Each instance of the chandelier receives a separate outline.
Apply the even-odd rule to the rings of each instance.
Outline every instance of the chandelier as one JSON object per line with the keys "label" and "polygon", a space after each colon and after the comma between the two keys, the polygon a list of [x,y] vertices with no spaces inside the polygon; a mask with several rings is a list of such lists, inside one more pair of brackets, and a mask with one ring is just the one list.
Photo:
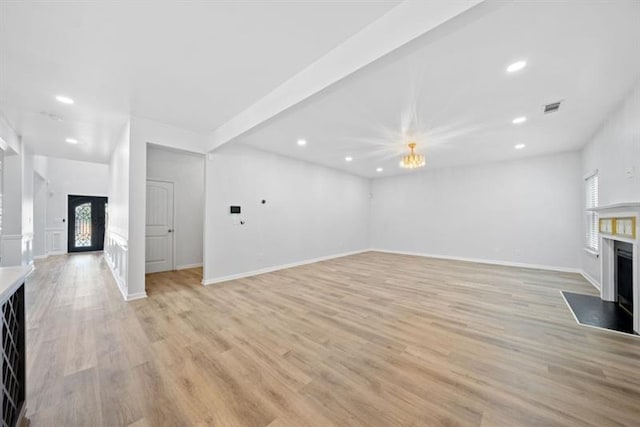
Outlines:
{"label": "chandelier", "polygon": [[399,164],[401,168],[413,169],[425,166],[426,163],[424,155],[416,154],[415,151],[416,143],[412,142],[407,145],[410,149],[410,154],[403,156]]}

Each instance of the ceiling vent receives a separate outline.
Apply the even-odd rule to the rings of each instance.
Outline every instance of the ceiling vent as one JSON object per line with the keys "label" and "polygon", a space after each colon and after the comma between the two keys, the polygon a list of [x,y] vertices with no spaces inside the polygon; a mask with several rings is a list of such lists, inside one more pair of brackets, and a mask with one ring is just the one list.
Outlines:
{"label": "ceiling vent", "polygon": [[544,106],[544,114],[546,114],[556,112],[559,110],[560,106],[560,105],[562,101],[558,101],[558,102],[551,103]]}

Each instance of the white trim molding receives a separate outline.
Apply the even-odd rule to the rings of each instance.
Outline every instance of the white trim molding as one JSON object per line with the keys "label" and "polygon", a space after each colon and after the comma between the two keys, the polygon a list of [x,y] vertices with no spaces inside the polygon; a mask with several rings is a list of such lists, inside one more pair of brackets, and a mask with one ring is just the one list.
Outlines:
{"label": "white trim molding", "polygon": [[589,275],[586,271],[583,270],[580,272],[582,276],[600,292],[601,290],[601,286],[600,284],[596,279]]}
{"label": "white trim molding", "polygon": [[45,258],[49,256],[51,256],[64,255],[68,253],[65,251],[55,251],[53,252],[47,252]]}
{"label": "white trim molding", "polygon": [[599,219],[611,219],[618,220],[622,218],[634,218],[635,226],[631,236],[619,234],[616,230],[612,234],[599,232],[600,246],[601,290],[600,294],[603,301],[618,301],[616,278],[616,242],[623,242],[632,245],[632,288],[633,310],[633,331],[640,335],[640,202],[632,201],[630,202],[620,202],[602,206],[592,209],[599,213]]}
{"label": "white trim molding", "polygon": [[126,287],[126,282],[125,278],[121,276],[115,264],[112,260],[112,258],[105,250],[104,257],[105,261],[110,270],[115,281],[123,297],[123,299],[127,300]]}
{"label": "white trim molding", "polygon": [[591,256],[595,258],[598,258],[599,256],[599,252],[589,248],[585,247],[583,249],[585,253],[586,253]]}
{"label": "white trim molding", "polygon": [[273,266],[247,272],[224,276],[216,278],[206,279],[201,280],[203,285],[210,285],[235,280],[286,269],[311,264],[332,259],[339,258],[362,253],[369,252],[371,249],[365,249],[315,258],[291,263]]}
{"label": "white trim molding", "polygon": [[128,295],[125,297],[125,301],[129,302],[130,301],[138,300],[139,299],[143,299],[147,297],[146,291],[142,292],[141,292]]}
{"label": "white trim molding", "polygon": [[23,253],[25,249],[22,241],[28,239],[27,235],[17,234],[0,235],[0,244],[1,264],[3,267],[12,266],[19,266],[23,264],[23,257],[25,260],[29,258],[26,253]]}
{"label": "white trim molding", "polygon": [[195,263],[193,264],[188,264],[176,266],[175,270],[181,270],[195,268],[202,267],[203,265],[203,263]]}
{"label": "white trim molding", "polygon": [[503,266],[534,269],[582,274],[582,270],[578,268],[554,266],[535,264],[515,262],[464,257],[441,255],[420,253],[414,252],[377,249],[370,249],[374,252],[378,252],[402,255],[416,256],[429,258],[460,261]]}
{"label": "white trim molding", "polygon": [[130,301],[147,297],[146,292],[142,292],[129,294],[128,289],[128,239],[112,231],[106,230],[105,235],[104,258],[125,301]]}
{"label": "white trim molding", "polygon": [[573,273],[580,274],[590,283],[598,289],[598,282],[589,276],[580,268],[553,266],[536,264],[482,259],[452,256],[438,255],[404,251],[385,250],[385,249],[370,248],[368,249],[344,253],[311,259],[293,263],[274,266],[242,273],[209,279],[203,279],[203,285],[209,285],[258,275],[285,269],[352,255],[368,252],[377,252],[401,255],[416,256],[427,258],[451,260],[511,267],[534,269],[550,271]]}
{"label": "white trim molding", "polygon": [[46,227],[45,230],[45,251],[46,255],[58,255],[65,254],[66,252],[65,238],[66,234],[66,228],[62,227]]}
{"label": "white trim molding", "polygon": [[18,234],[12,235],[6,234],[8,235],[4,235],[0,236],[2,239],[3,240],[22,240],[23,236],[22,234]]}

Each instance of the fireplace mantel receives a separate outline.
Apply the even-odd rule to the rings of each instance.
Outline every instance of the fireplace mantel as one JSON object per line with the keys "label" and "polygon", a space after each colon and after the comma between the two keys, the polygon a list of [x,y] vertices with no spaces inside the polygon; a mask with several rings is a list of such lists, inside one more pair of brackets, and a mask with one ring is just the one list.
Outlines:
{"label": "fireplace mantel", "polygon": [[636,334],[640,334],[640,202],[624,202],[600,206],[589,210],[597,212],[600,218],[635,217],[635,236],[632,238],[625,236],[620,236],[615,234],[599,233],[600,238],[601,286],[601,299],[605,301],[616,301],[617,293],[614,275],[615,269],[615,242],[619,241],[631,243],[633,247],[633,297],[634,313],[633,328]]}
{"label": "fireplace mantel", "polygon": [[640,201],[638,202],[621,202],[609,204],[587,209],[589,211],[594,211],[599,213],[603,213],[617,211],[621,211],[619,210],[626,211],[631,210],[640,211]]}

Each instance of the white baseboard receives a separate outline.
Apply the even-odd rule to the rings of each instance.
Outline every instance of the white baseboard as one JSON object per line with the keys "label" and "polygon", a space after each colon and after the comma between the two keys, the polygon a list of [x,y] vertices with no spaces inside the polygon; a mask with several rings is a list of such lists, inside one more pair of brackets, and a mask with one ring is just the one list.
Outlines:
{"label": "white baseboard", "polygon": [[305,265],[328,260],[362,253],[370,251],[368,248],[361,250],[337,254],[305,260],[293,263],[279,265],[232,275],[209,279],[202,279],[202,285],[210,285],[233,280],[244,278],[281,270]]}
{"label": "white baseboard", "polygon": [[415,252],[387,250],[372,248],[311,259],[293,263],[274,266],[252,271],[210,279],[202,279],[202,285],[210,285],[224,282],[258,275],[285,269],[314,263],[323,261],[357,254],[367,252],[377,252],[440,259],[460,261],[503,266],[544,270],[551,271],[574,273],[580,274],[591,284],[600,291],[600,284],[583,270],[579,268],[554,266],[526,263],[484,259],[441,255],[419,253]]}
{"label": "white baseboard", "polygon": [[580,271],[581,275],[591,284],[600,292],[601,292],[601,286],[599,282],[598,281],[583,270]]}
{"label": "white baseboard", "polygon": [[34,255],[34,260],[46,259],[49,255],[47,254],[43,255]]}
{"label": "white baseboard", "polygon": [[141,292],[132,294],[131,294],[125,297],[126,302],[127,301],[131,301],[146,298],[147,296],[146,291]]}
{"label": "white baseboard", "polygon": [[64,255],[68,253],[65,251],[50,251],[49,253],[48,251],[45,257],[51,256]]}
{"label": "white baseboard", "polygon": [[523,268],[536,269],[552,271],[575,273],[581,274],[582,270],[578,268],[553,266],[525,263],[505,261],[462,257],[441,255],[420,253],[404,251],[399,251],[379,249],[372,249],[370,251],[394,254],[440,259],[461,261],[504,266]]}
{"label": "white baseboard", "polygon": [[202,267],[203,265],[203,263],[195,263],[193,264],[188,264],[176,266],[176,270],[181,270],[195,268]]}

